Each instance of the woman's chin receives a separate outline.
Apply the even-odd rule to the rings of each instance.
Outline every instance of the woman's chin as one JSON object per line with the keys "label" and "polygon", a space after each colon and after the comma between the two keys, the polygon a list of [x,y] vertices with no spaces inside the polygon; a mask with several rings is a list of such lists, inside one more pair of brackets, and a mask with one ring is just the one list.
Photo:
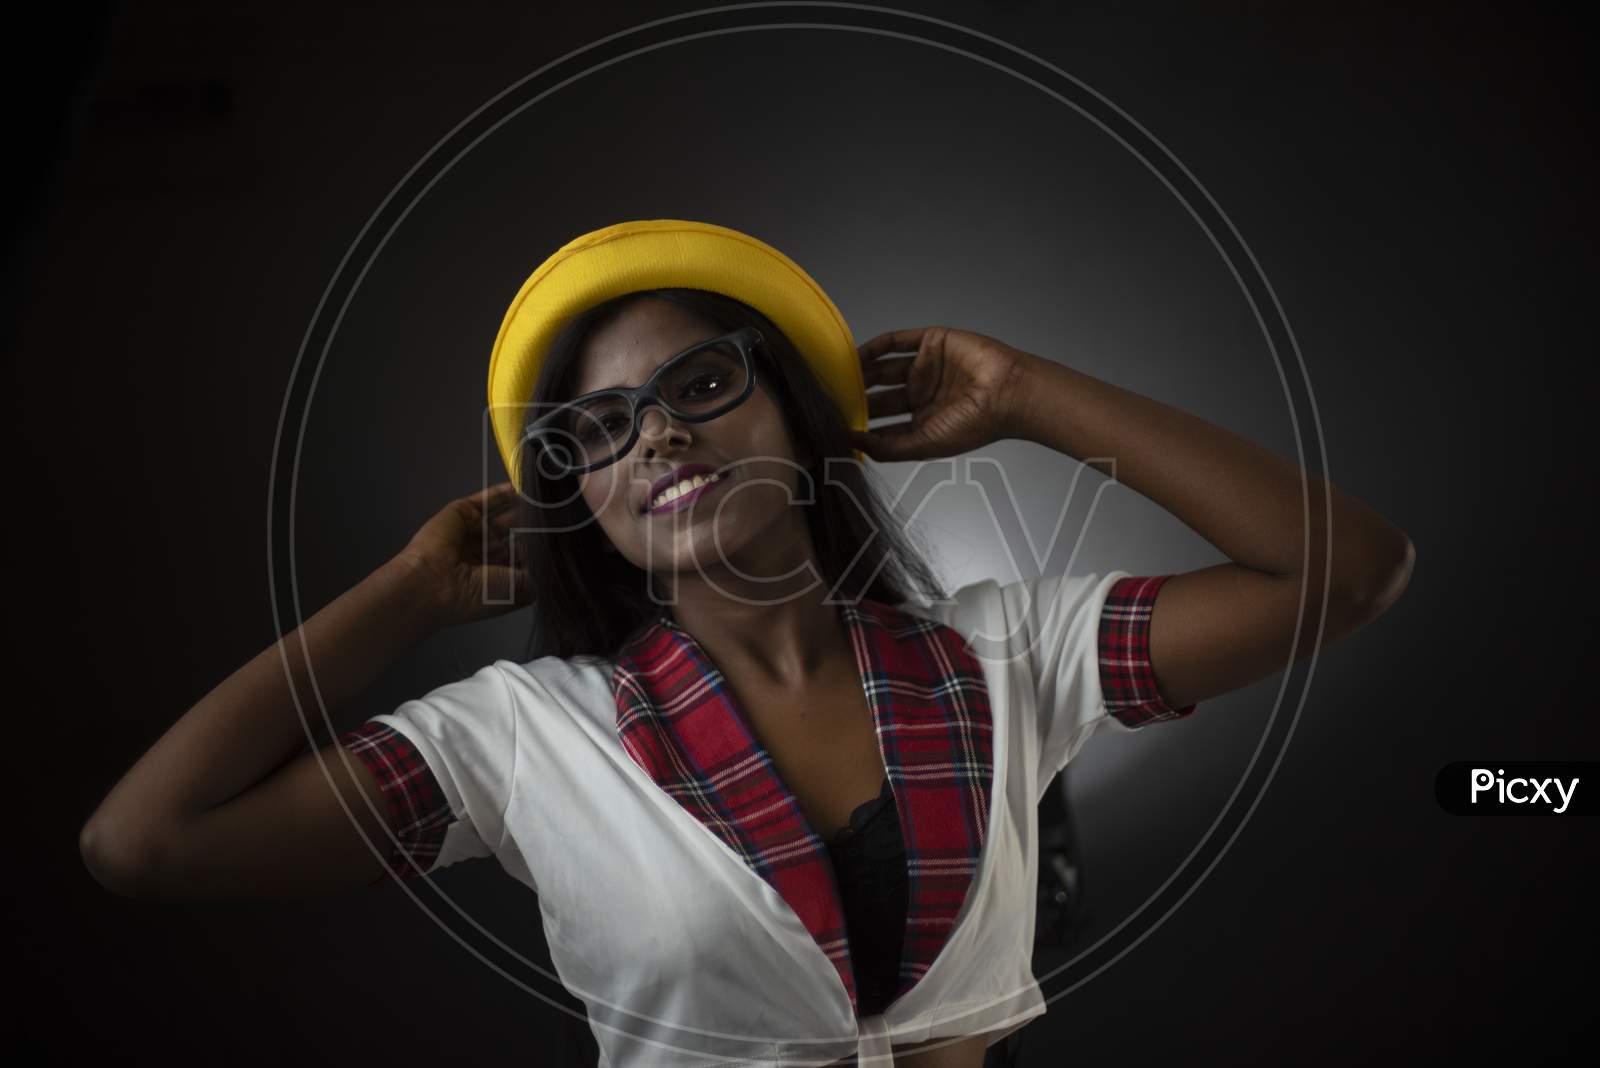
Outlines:
{"label": "woman's chin", "polygon": [[[776,582],[794,572],[797,559],[805,558],[804,534],[769,528],[756,530],[733,523],[719,528],[707,527],[680,531],[670,544],[657,546],[653,570],[689,577],[700,575],[710,579],[723,579],[730,584]],[[785,544],[798,539],[791,552]]]}
{"label": "woman's chin", "polygon": [[759,494],[751,490],[743,500],[728,501],[719,508],[713,499],[700,509],[692,501],[685,511],[647,517],[649,539],[653,542],[652,570],[683,575],[725,576],[729,582],[761,581],[792,572],[796,560],[805,558],[809,532],[801,513],[788,509],[782,494]]}
{"label": "woman's chin", "polygon": [[747,547],[751,538],[729,535],[715,536],[709,529],[705,531],[682,532],[670,545],[658,548],[655,569],[685,576],[700,574],[726,574],[737,575],[746,570],[740,563],[748,554]]}

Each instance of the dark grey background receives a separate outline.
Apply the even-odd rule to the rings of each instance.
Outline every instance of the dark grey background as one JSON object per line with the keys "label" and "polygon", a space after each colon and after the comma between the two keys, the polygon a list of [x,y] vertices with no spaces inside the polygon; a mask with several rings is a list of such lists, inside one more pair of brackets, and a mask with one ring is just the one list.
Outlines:
{"label": "dark grey background", "polygon": [[[1585,315],[1593,282],[1592,135],[1580,31],[1557,15],[1464,8],[1404,14],[1331,5],[1110,8],[940,2],[917,8],[1024,47],[1082,79],[1132,114],[1196,174],[1236,223],[1281,299],[1309,366],[1334,480],[1409,531],[1419,556],[1409,591],[1379,622],[1322,654],[1294,740],[1260,807],[1208,880],[1146,941],[1024,1030],[1019,1063],[1297,1062],[1524,1051],[1548,1061],[1575,1049],[1594,1014],[1582,972],[1595,951],[1592,823],[1454,819],[1432,801],[1435,771],[1459,759],[1596,759],[1595,710],[1577,684],[1594,636],[1592,556],[1578,506],[1590,498]],[[94,885],[77,856],[75,832],[116,778],[195,700],[275,638],[266,577],[266,489],[279,408],[303,331],[349,243],[406,169],[473,109],[529,71],[597,38],[694,5],[393,5],[254,4],[112,8],[19,27],[14,67],[5,334],[13,353],[11,554],[14,698],[12,956],[26,992],[11,1027],[38,1060],[218,1058],[245,1064],[449,1055],[462,1063],[578,1063],[585,1029],[477,963],[393,886],[303,904],[164,905],[120,900]],[[796,29],[722,37],[662,50],[585,79],[509,124],[434,187],[377,261],[343,322],[308,418],[297,544],[305,605],[318,608],[399,549],[419,523],[481,478],[483,370],[505,304],[544,255],[580,232],[626,218],[698,217],[752,232],[789,253],[831,293],[858,337],[936,321],[980,331],[1179,406],[1294,456],[1284,392],[1242,297],[1187,214],[1126,153],[1059,104],[987,67],[884,36]],[[1093,940],[1134,912],[1201,838],[1230,793],[1277,695],[1275,678],[1206,704],[1192,720],[1092,742],[1072,767],[1070,793],[1084,844]],[[1075,570],[1181,571],[1221,559],[1182,523],[1125,486],[1109,486],[1088,525]],[[429,640],[336,722],[348,726],[516,649],[527,621],[517,615]],[[925,525],[950,584],[1017,574],[966,486],[930,501]],[[486,863],[446,870],[438,882],[498,936],[534,957],[544,953],[534,899]],[[996,446],[1041,547],[1064,503],[1075,462],[1019,442]]]}

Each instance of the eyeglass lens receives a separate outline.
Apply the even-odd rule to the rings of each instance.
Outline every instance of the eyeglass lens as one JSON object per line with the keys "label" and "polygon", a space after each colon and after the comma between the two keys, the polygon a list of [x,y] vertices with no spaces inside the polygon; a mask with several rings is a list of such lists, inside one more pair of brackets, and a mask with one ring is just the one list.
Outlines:
{"label": "eyeglass lens", "polygon": [[[744,390],[747,379],[746,365],[738,347],[732,340],[719,340],[681,355],[668,366],[658,383],[662,401],[673,414],[698,421],[709,419],[732,407]],[[574,450],[573,465],[590,465],[607,461],[617,456],[633,431],[634,411],[629,397],[619,394],[604,394],[559,408],[552,430],[557,442],[548,443]]]}

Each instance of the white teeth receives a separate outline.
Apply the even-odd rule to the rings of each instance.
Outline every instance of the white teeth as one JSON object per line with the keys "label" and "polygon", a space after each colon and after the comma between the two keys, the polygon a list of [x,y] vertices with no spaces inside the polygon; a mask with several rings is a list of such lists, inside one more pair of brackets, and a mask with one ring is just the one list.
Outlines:
{"label": "white teeth", "polygon": [[719,481],[722,476],[719,472],[711,475],[698,475],[681,481],[664,491],[653,499],[647,507],[653,509],[709,482]]}

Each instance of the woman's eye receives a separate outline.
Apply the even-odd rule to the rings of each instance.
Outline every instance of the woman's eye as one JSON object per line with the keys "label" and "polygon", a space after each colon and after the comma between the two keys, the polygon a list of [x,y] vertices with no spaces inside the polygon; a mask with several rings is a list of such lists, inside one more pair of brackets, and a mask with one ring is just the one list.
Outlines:
{"label": "woman's eye", "polygon": [[591,442],[614,439],[627,432],[629,420],[620,414],[609,414],[584,420],[576,435],[584,442]]}
{"label": "woman's eye", "polygon": [[726,378],[719,374],[711,374],[707,373],[700,376],[688,383],[683,390],[684,396],[704,396],[712,394],[722,389]]}

